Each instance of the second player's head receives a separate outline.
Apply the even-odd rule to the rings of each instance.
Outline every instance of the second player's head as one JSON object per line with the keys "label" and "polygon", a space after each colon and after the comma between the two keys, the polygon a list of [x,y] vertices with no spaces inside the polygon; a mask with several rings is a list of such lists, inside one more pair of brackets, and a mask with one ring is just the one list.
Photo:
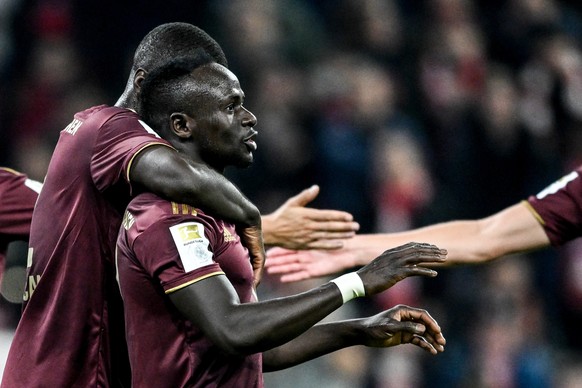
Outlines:
{"label": "second player's head", "polygon": [[139,113],[145,121],[178,149],[192,158],[205,163],[221,172],[228,166],[246,167],[252,163],[256,145],[254,141],[257,132],[252,128],[256,125],[256,117],[243,106],[244,93],[236,76],[228,69],[215,61],[204,50],[199,50],[196,55],[174,60],[149,72],[142,84]]}

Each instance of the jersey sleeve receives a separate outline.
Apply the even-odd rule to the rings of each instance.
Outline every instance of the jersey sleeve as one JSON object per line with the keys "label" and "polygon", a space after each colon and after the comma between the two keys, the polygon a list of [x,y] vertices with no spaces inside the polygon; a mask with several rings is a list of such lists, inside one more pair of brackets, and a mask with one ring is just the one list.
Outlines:
{"label": "jersey sleeve", "polygon": [[148,274],[159,281],[164,291],[168,294],[208,277],[224,274],[218,263],[215,262],[212,247],[216,237],[215,232],[210,225],[194,218],[190,218],[175,222],[158,222],[150,227],[135,240],[133,248],[136,256],[140,258],[140,263]]}
{"label": "jersey sleeve", "polygon": [[0,234],[5,235],[20,236],[27,239],[30,232],[30,226],[33,210],[41,187],[41,183],[30,179],[25,175],[9,169],[1,168],[0,173],[0,212]]}
{"label": "jersey sleeve", "polygon": [[133,160],[140,151],[150,146],[161,145],[173,148],[170,144],[161,138],[132,112],[118,114],[109,119],[101,128],[95,143],[91,160],[91,174],[97,189],[103,191],[124,178],[129,184],[129,171]]}
{"label": "jersey sleeve", "polygon": [[532,211],[543,227],[550,241],[553,246],[560,246],[569,241],[582,235],[582,180],[580,176],[582,169],[579,168],[550,185],[535,196],[530,196],[527,201]]}

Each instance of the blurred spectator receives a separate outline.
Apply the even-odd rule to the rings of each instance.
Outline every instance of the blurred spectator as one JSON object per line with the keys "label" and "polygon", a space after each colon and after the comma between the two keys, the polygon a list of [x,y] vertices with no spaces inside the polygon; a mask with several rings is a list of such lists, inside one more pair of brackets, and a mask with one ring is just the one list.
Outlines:
{"label": "blurred spectator", "polygon": [[[423,2],[395,0],[255,0],[241,1],[209,0],[187,3],[171,0],[138,4],[131,1],[7,0],[0,3],[0,112],[3,164],[16,167],[41,180],[59,132],[79,108],[108,102],[121,91],[128,58],[139,38],[154,25],[169,21],[189,21],[210,32],[222,45],[247,94],[245,103],[257,114],[259,135],[255,165],[246,171],[228,174],[266,213],[309,184],[318,183],[322,192],[313,205],[350,211],[366,232],[403,230],[445,219],[474,218],[487,214],[540,189],[561,174],[582,163],[582,8],[574,1],[542,0],[432,0]],[[581,245],[575,242],[557,254],[551,252],[488,267],[449,269],[430,281],[411,279],[370,303],[356,304],[349,313],[357,314],[398,303],[411,303],[436,311],[439,322],[461,332],[449,338],[447,352],[430,361],[410,348],[375,352],[349,350],[266,378],[277,386],[287,386],[445,387],[469,385],[504,387],[567,386],[582,371],[582,342],[571,341],[582,321]],[[268,296],[298,292],[266,278],[260,291]],[[408,373],[382,373],[388,368]],[[477,355],[477,343],[486,350]]]}

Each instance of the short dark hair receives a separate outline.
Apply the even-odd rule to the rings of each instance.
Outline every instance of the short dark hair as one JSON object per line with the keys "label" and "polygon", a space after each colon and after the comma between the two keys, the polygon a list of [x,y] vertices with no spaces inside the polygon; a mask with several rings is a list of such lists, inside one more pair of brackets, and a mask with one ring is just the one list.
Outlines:
{"label": "short dark hair", "polygon": [[142,68],[148,72],[174,59],[192,55],[193,51],[200,48],[207,52],[216,62],[228,68],[227,59],[221,47],[210,35],[200,28],[189,23],[175,22],[163,24],[155,28],[146,35],[142,40],[135,51],[133,65],[133,71]]}
{"label": "short dark hair", "polygon": [[172,112],[181,111],[188,112],[188,95],[191,91],[192,83],[187,82],[186,79],[195,69],[204,65],[215,62],[214,58],[208,53],[201,49],[193,51],[190,56],[175,59],[170,61],[165,64],[155,68],[146,76],[141,86],[141,92],[139,98],[139,113],[143,120],[154,129],[163,133],[167,130],[168,122],[167,118]]}

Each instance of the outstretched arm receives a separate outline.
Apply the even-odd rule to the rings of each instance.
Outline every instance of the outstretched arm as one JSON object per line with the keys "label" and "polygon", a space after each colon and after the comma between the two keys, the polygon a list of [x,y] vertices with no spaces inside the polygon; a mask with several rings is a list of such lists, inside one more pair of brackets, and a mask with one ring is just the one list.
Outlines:
{"label": "outstretched arm", "polygon": [[543,228],[524,203],[518,203],[486,218],[475,220],[451,221],[400,233],[374,234],[358,235],[351,239],[345,241],[344,248],[334,251],[292,251],[275,248],[268,252],[267,273],[281,275],[281,281],[288,282],[329,275],[352,267],[366,264],[382,250],[398,245],[406,241],[428,241],[448,251],[446,265],[471,264],[480,264],[508,254],[533,250],[548,246],[550,242]]}
{"label": "outstretched arm", "polygon": [[390,347],[408,343],[415,345],[433,354],[444,351],[445,339],[437,322],[425,310],[399,305],[371,317],[320,324],[313,327],[295,339],[283,345],[263,353],[263,371],[269,372],[288,368],[349,346],[362,345],[372,347]]}
{"label": "outstretched arm", "polygon": [[[338,279],[306,292],[291,296],[255,303],[240,303],[233,286],[224,275],[211,276],[169,294],[170,299],[182,314],[202,330],[216,345],[229,354],[249,354],[264,351],[283,344],[301,334],[342,305],[346,301],[355,296],[371,296],[383,291],[408,276],[436,276],[436,272],[422,266],[443,261],[447,253],[432,245],[411,243],[385,252],[366,266],[342,280]],[[353,289],[354,278],[357,280]]]}
{"label": "outstretched arm", "polygon": [[173,149],[163,146],[151,146],[138,153],[135,158],[130,169],[130,179],[133,185],[154,193],[166,199],[180,203],[184,203],[207,210],[209,214],[229,221],[237,225],[243,243],[249,250],[255,274],[255,286],[259,283],[262,274],[265,258],[260,213],[256,206],[241,193],[236,186],[223,176],[207,166],[183,158]]}
{"label": "outstretched arm", "polygon": [[294,250],[313,249],[337,249],[343,247],[343,240],[354,236],[359,227],[358,223],[353,221],[352,215],[346,212],[334,210],[323,210],[305,207],[310,202],[314,200],[319,192],[319,187],[315,185],[289,199],[273,213],[262,216],[263,233],[265,245],[276,246]]}

